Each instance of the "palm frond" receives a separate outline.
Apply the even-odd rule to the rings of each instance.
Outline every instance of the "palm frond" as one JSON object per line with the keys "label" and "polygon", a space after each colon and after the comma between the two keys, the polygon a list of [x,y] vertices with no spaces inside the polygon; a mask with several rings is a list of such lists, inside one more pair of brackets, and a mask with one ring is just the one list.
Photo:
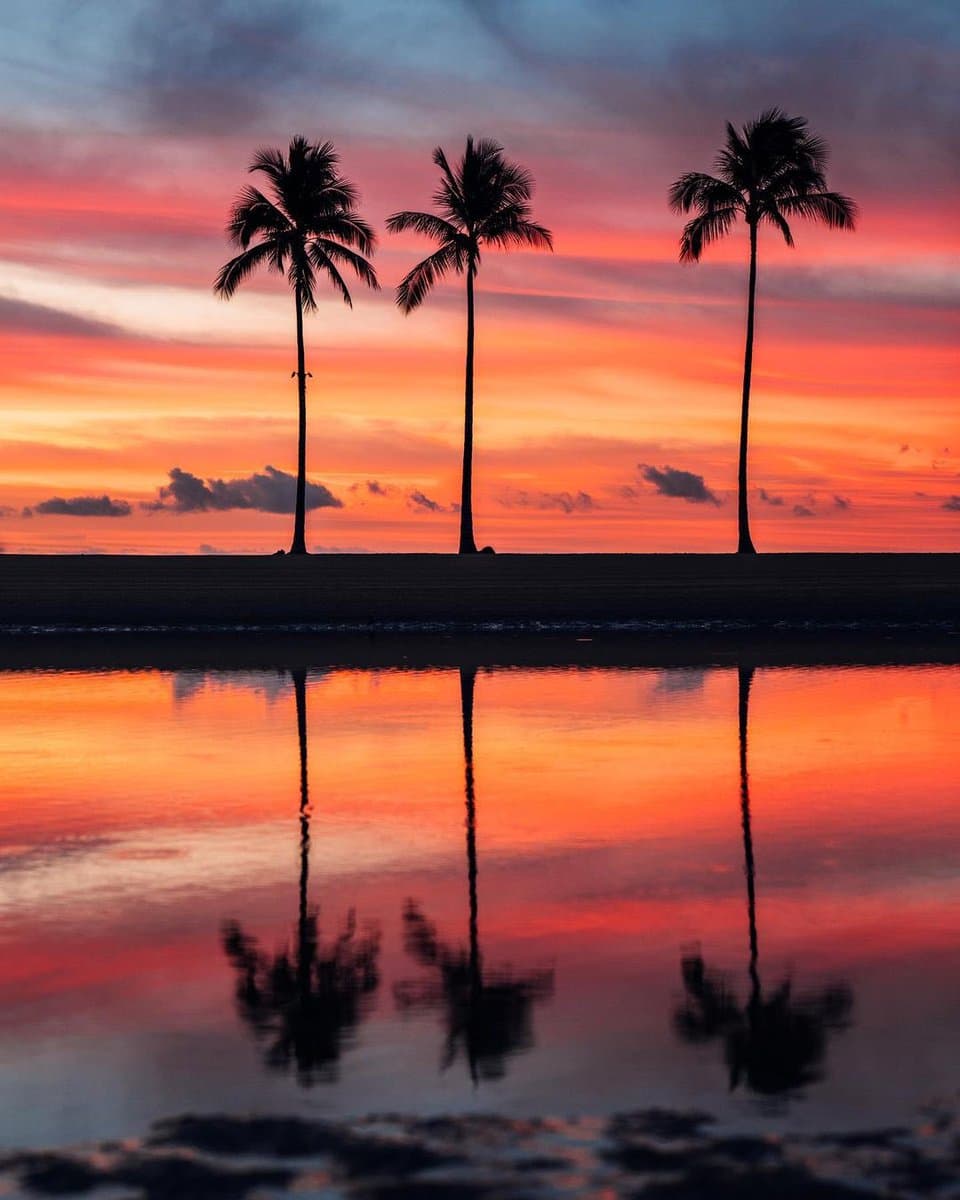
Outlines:
{"label": "palm frond", "polygon": [[256,188],[247,186],[241,191],[233,205],[227,225],[227,234],[231,241],[245,249],[256,235],[277,235],[291,226],[286,214]]}
{"label": "palm frond", "polygon": [[317,237],[308,242],[307,250],[312,262],[319,268],[326,270],[327,260],[349,266],[362,282],[374,290],[379,290],[380,286],[375,270],[366,258],[345,246],[330,239]]}
{"label": "palm frond", "polygon": [[316,278],[306,245],[302,243],[294,247],[287,272],[287,279],[291,286],[298,292],[304,311],[314,312],[317,308],[316,293]]}
{"label": "palm frond", "polygon": [[553,250],[552,232],[544,226],[528,220],[523,216],[515,211],[508,210],[485,222],[482,229],[482,240],[506,249],[513,245],[527,245],[540,249]]}
{"label": "palm frond", "polygon": [[785,214],[800,216],[819,221],[832,228],[854,230],[859,212],[858,206],[851,198],[835,192],[820,191],[783,197],[778,200],[778,208]]}
{"label": "palm frond", "polygon": [[396,301],[399,306],[407,315],[421,304],[438,279],[453,269],[458,273],[463,272],[467,260],[465,255],[454,245],[446,244],[411,269],[398,286]]}
{"label": "palm frond", "polygon": [[351,211],[345,211],[314,218],[309,224],[308,233],[314,236],[332,238],[337,240],[367,256],[376,252],[377,238],[373,229],[367,222]]}
{"label": "palm frond", "polygon": [[680,243],[680,262],[698,262],[705,247],[724,236],[732,226],[739,212],[738,208],[730,207],[725,209],[716,209],[693,218],[684,228]]}
{"label": "palm frond", "polygon": [[[283,179],[287,171],[287,164],[282,151],[275,148],[265,147],[260,147],[255,152],[248,169],[248,173],[261,172],[267,175],[274,184],[279,184]],[[304,139],[293,138],[291,142],[291,152],[295,143]]]}
{"label": "palm frond", "polygon": [[839,193],[822,191],[800,194],[782,198],[778,203],[781,211],[820,221],[830,227],[840,229],[854,229],[859,212],[857,204],[850,198]]}
{"label": "palm frond", "polygon": [[701,172],[688,172],[676,180],[669,190],[668,201],[674,211],[682,213],[688,212],[695,208],[699,211],[704,212],[743,204],[740,191],[725,180]]}
{"label": "palm frond", "polygon": [[460,232],[454,224],[435,214],[415,211],[402,211],[393,214],[386,219],[386,226],[389,232],[396,233],[411,230],[423,236],[432,238],[439,242],[454,241],[460,236]]}
{"label": "palm frond", "polygon": [[[347,284],[335,264],[331,255],[325,252],[314,241],[307,249],[314,266],[325,274],[333,285],[335,290],[340,294],[347,307],[352,308],[352,298]],[[372,284],[369,279],[363,280],[373,287],[379,287],[374,274]],[[366,265],[372,275],[372,269],[367,263]]]}
{"label": "palm frond", "polygon": [[760,218],[761,222],[765,220],[775,225],[780,231],[786,244],[790,247],[794,247],[794,241],[791,229],[784,216],[774,208],[768,208],[763,211]]}
{"label": "palm frond", "polygon": [[232,297],[241,283],[258,267],[265,264],[276,266],[276,246],[269,242],[261,242],[247,249],[227,262],[220,270],[214,283],[214,292],[226,300]]}
{"label": "palm frond", "polygon": [[[433,194],[433,202],[457,222],[466,223],[469,218],[462,184],[463,178],[463,162],[461,162],[459,171],[455,174],[448,161],[442,147],[436,147],[433,153],[433,161],[441,170],[441,182]],[[473,140],[468,136],[467,143],[469,149]]]}

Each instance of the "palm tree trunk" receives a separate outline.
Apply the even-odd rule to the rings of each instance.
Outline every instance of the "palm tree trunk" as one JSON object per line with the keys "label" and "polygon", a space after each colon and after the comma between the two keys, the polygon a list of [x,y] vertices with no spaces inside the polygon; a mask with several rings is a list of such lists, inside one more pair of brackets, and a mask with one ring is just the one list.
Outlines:
{"label": "palm tree trunk", "polygon": [[296,288],[297,344],[298,364],[297,368],[298,390],[298,462],[296,492],[294,533],[290,553],[301,555],[307,553],[305,541],[306,442],[306,380],[303,323],[303,306],[300,288]]}
{"label": "palm tree trunk", "polygon": [[738,485],[738,554],[756,554],[750,533],[748,510],[747,458],[748,444],[748,424],[754,336],[757,268],[757,227],[755,222],[750,222],[750,263],[748,293],[748,307],[739,448]]}
{"label": "palm tree trunk", "polygon": [[749,973],[752,985],[752,996],[755,1000],[759,996],[758,955],[758,937],[756,919],[755,869],[751,824],[747,751],[750,689],[755,669],[739,666],[738,671],[738,736],[741,816],[747,886],[750,957]]}
{"label": "palm tree trunk", "polygon": [[460,522],[459,554],[477,553],[474,537],[472,503],[473,441],[474,385],[474,346],[475,332],[473,262],[472,257],[466,271],[467,307],[467,334],[465,380],[465,410]]}

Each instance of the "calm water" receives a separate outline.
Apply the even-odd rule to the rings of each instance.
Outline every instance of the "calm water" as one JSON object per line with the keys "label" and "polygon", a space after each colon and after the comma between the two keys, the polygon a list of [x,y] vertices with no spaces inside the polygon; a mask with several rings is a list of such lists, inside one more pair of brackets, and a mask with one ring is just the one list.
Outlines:
{"label": "calm water", "polygon": [[960,681],[956,667],[829,669],[577,670],[9,673],[0,675],[0,1105],[4,1146],[50,1146],[141,1133],[154,1119],[184,1112],[604,1114],[648,1106],[708,1109],[728,1127],[802,1131],[877,1126],[913,1119],[925,1101],[954,1094],[960,1061],[960,761],[956,734]]}

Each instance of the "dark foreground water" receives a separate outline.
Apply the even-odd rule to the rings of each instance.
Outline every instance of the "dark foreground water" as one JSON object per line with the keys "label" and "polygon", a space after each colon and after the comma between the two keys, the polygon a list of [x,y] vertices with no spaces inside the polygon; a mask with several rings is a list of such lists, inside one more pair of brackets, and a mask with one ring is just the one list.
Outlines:
{"label": "dark foreground water", "polygon": [[[600,1197],[665,1186],[681,1168],[716,1182],[733,1161],[774,1195],[821,1195],[786,1178],[801,1167],[906,1194],[949,1194],[960,1173],[952,1115],[960,1076],[960,677],[955,666],[861,668],[15,672],[0,675],[0,1149],[43,1151],[86,1145],[84,1157],[14,1156],[0,1163],[0,1192],[70,1192],[109,1182],[116,1195],[274,1195],[293,1185],[311,1196],[364,1187],[364,1161],[385,1180],[420,1180],[376,1195],[522,1195],[536,1186]],[[175,1175],[238,1149],[261,1157],[226,1186]],[[176,1147],[174,1176],[142,1173],[145,1137],[154,1164]],[[519,1169],[526,1192],[509,1190],[503,1173]],[[316,1163],[277,1167],[276,1154]]]}

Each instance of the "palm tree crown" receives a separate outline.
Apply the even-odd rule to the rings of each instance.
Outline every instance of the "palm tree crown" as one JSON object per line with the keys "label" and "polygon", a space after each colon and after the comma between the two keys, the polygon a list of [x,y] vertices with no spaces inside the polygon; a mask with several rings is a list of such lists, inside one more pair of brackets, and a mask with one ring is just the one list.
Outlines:
{"label": "palm tree crown", "polygon": [[857,215],[857,205],[848,197],[826,189],[825,170],[829,151],[822,138],[808,132],[806,118],[786,116],[779,108],[771,108],[738,130],[729,121],[726,126],[726,142],[715,161],[716,176],[698,172],[686,172],[672,186],[669,193],[670,204],[676,212],[698,214],[686,224],[681,238],[680,261],[699,261],[705,247],[728,233],[739,215],[752,227],[766,222],[778,228],[787,244],[794,245],[788,218],[798,216],[818,220],[835,229],[853,229]]}
{"label": "palm tree crown", "polygon": [[379,287],[373,267],[364,256],[372,253],[377,240],[370,226],[357,214],[358,193],[339,171],[339,158],[330,141],[315,146],[299,135],[291,139],[287,156],[277,149],[258,149],[248,170],[267,176],[269,196],[251,185],[244,188],[234,204],[227,227],[228,236],[242,251],[222,267],[214,286],[216,293],[229,299],[245,279],[260,265],[283,273],[299,295],[303,307],[311,312],[316,309],[317,272],[324,273],[348,306],[353,306],[349,290],[339,268],[348,267],[369,287]]}
{"label": "palm tree crown", "polygon": [[453,169],[441,147],[434,149],[433,161],[441,169],[441,180],[433,198],[439,214],[404,210],[389,217],[386,226],[392,233],[413,230],[440,243],[439,249],[415,266],[401,282],[397,290],[397,304],[407,313],[418,307],[436,282],[452,268],[456,273],[476,275],[484,243],[506,249],[520,245],[552,250],[551,231],[530,219],[534,181],[529,171],[504,159],[503,147],[492,140],[467,137],[465,153]]}

